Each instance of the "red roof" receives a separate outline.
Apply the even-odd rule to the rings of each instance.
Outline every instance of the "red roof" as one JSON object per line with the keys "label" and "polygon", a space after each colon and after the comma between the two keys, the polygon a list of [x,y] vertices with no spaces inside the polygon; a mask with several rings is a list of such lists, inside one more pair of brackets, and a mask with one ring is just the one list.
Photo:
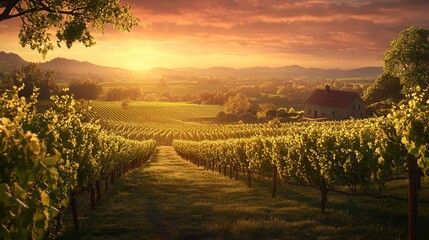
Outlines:
{"label": "red roof", "polygon": [[304,103],[307,104],[311,104],[324,106],[339,107],[347,107],[353,102],[356,97],[360,98],[358,94],[354,92],[325,89],[316,89],[311,96],[306,99]]}

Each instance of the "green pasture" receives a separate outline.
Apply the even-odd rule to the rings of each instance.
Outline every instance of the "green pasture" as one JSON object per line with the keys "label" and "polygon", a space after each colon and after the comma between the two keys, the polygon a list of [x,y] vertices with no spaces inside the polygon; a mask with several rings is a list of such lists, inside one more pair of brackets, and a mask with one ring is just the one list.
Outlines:
{"label": "green pasture", "polygon": [[214,117],[219,111],[223,110],[223,107],[218,105],[201,105],[185,103],[159,102],[155,102],[133,101],[129,102],[127,106],[122,106],[123,102],[117,101],[113,102],[101,101],[95,101],[91,103],[95,112],[94,116],[106,121],[141,123],[182,123],[200,118]]}
{"label": "green pasture", "polygon": [[139,82],[118,82],[113,81],[109,82],[103,82],[99,84],[102,86],[105,93],[110,89],[119,87],[132,88],[136,87],[140,89],[142,93],[151,93],[162,94],[167,92],[175,96],[181,96],[191,94],[189,95],[194,95],[200,92],[207,91],[213,91],[220,87],[219,85],[206,83],[201,84],[201,83],[193,81],[185,82],[169,82],[165,85],[161,85],[157,82],[147,82],[143,81]]}

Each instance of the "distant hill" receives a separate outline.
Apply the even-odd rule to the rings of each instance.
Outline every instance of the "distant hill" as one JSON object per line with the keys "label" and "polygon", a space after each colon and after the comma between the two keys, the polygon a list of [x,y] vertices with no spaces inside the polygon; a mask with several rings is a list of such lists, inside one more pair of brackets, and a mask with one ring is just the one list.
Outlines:
{"label": "distant hill", "polygon": [[[74,79],[90,78],[94,80],[109,80],[119,78],[133,74],[133,71],[119,68],[109,67],[102,66],[87,62],[83,62],[75,60],[63,58],[56,58],[46,62],[39,63],[40,68],[43,70],[50,70],[55,72],[58,80],[67,81]],[[0,54],[0,69],[4,69],[7,71],[12,71],[17,70],[21,68],[21,66],[29,64],[31,62],[26,61],[16,54],[12,53],[7,53],[2,51]]]}
{"label": "distant hill", "polygon": [[291,66],[287,66],[274,68],[268,67],[256,67],[239,69],[223,67],[217,67],[201,69],[195,68],[187,68],[165,69],[161,68],[153,69],[152,73],[160,75],[164,74],[175,75],[184,75],[207,76],[216,76],[257,77],[279,77],[302,78],[336,78],[359,77],[375,78],[383,72],[382,67],[367,67],[348,70],[338,69],[307,68],[296,65],[295,64]]}
{"label": "distant hill", "polygon": [[8,53],[1,51],[0,54],[0,68],[3,68],[7,70],[12,70],[20,68],[23,65],[25,65],[29,63],[23,59],[18,55],[13,53]]}
{"label": "distant hill", "polygon": [[[154,78],[166,75],[173,76],[188,76],[237,77],[252,77],[305,78],[312,78],[316,79],[331,78],[364,77],[373,79],[383,72],[381,67],[367,67],[348,70],[338,69],[307,68],[297,65],[286,66],[274,68],[270,67],[255,67],[238,69],[225,67],[199,68],[176,68],[172,69],[162,68],[155,68],[144,73],[144,75]],[[45,70],[51,70],[56,72],[60,80],[66,81],[77,78],[91,78],[95,80],[128,79],[140,79],[143,74],[129,70],[119,68],[102,66],[98,65],[92,63],[63,58],[56,58],[46,62],[40,63],[40,67]],[[0,52],[0,69],[13,70],[19,69],[21,66],[29,63],[16,54],[12,53]]]}
{"label": "distant hill", "polygon": [[68,73],[96,74],[110,75],[113,74],[120,74],[130,72],[130,70],[123,69],[119,68],[100,66],[89,62],[83,62],[75,60],[63,58],[56,58],[49,61],[40,64],[41,69],[46,70],[51,70],[59,72]]}

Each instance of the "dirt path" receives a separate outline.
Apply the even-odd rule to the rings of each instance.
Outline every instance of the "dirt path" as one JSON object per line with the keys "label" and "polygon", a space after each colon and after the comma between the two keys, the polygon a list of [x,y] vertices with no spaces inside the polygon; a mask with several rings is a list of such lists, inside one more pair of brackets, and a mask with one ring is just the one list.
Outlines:
{"label": "dirt path", "polygon": [[[85,239],[178,239],[203,238],[199,229],[202,223],[207,220],[207,214],[217,205],[222,203],[226,191],[231,193],[240,194],[247,192],[243,197],[252,195],[243,182],[232,181],[216,174],[212,174],[182,159],[177,155],[172,147],[159,146],[155,155],[144,167],[125,176],[118,182],[103,200],[81,231],[83,234],[79,237]],[[210,217],[215,217],[210,213]]]}

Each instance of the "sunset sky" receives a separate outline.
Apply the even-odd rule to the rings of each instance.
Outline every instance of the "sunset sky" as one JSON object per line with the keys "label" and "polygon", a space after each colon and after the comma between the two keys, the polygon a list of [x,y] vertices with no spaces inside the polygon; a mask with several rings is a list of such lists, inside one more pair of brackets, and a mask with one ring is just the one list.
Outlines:
{"label": "sunset sky", "polygon": [[[77,42],[71,49],[57,48],[48,54],[45,60],[60,57],[92,62],[100,65],[121,67],[136,70],[142,70],[158,67],[174,68],[179,67],[207,67],[222,66],[238,68],[260,66],[276,67],[296,64],[308,67],[339,68],[346,69],[367,66],[381,66],[384,52],[389,48],[389,43],[403,29],[413,25],[429,28],[429,1],[383,0],[341,1],[301,0],[173,0],[122,0],[131,5],[133,12],[142,22],[130,32],[120,32],[108,29],[103,36],[99,33],[95,34],[97,45],[86,49]],[[19,19],[0,22],[0,51],[13,52],[18,54],[28,61],[44,61],[41,55],[27,47],[23,49],[18,43]]]}

